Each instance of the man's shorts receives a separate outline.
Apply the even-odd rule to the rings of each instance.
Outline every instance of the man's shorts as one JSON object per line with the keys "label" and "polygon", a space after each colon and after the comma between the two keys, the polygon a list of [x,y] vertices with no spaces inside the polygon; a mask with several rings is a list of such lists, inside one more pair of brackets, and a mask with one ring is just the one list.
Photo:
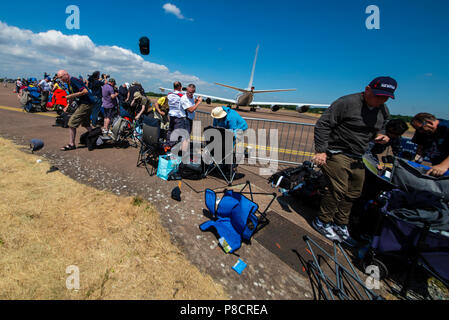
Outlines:
{"label": "man's shorts", "polygon": [[187,120],[186,118],[179,118],[173,117],[171,118],[170,119],[170,127],[171,131],[173,131],[177,129],[183,129],[187,131],[188,131],[188,127]]}
{"label": "man's shorts", "polygon": [[105,108],[104,111],[104,117],[108,119],[112,119],[111,120],[115,117],[117,113],[117,109],[115,107],[113,108]]}
{"label": "man's shorts", "polygon": [[82,104],[81,104],[72,115],[68,124],[69,128],[78,128],[79,126],[88,127],[90,126],[90,118],[93,106],[94,105]]}
{"label": "man's shorts", "polygon": [[[184,140],[188,138],[188,130],[187,119],[185,118],[170,117],[170,121],[169,130],[168,135],[167,133],[168,144],[172,146],[176,144],[179,140]],[[177,133],[183,135],[183,139],[179,136],[177,141],[171,141],[171,137],[173,133],[176,129],[184,130],[184,132],[179,132]],[[185,137],[183,134],[185,133]]]}

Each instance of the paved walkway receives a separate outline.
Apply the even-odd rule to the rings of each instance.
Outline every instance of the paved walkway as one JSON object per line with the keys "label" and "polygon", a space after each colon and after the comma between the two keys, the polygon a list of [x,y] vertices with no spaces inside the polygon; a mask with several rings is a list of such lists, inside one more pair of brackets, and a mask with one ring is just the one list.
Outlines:
{"label": "paved walkway", "polygon": [[[260,232],[250,245],[244,244],[237,253],[248,266],[241,276],[231,269],[240,257],[233,255],[226,255],[217,244],[217,238],[211,233],[204,233],[199,230],[199,225],[208,220],[204,215],[204,196],[203,191],[207,188],[218,188],[225,185],[212,177],[199,182],[182,182],[182,202],[177,202],[171,199],[171,191],[179,182],[166,182],[156,177],[149,177],[145,169],[136,167],[138,150],[133,148],[121,149],[112,147],[89,152],[85,147],[69,152],[62,152],[58,149],[68,143],[69,131],[65,129],[52,127],[55,121],[53,113],[35,114],[22,113],[17,107],[16,96],[0,90],[0,136],[13,140],[21,145],[29,145],[29,141],[36,138],[45,141],[45,148],[37,154],[48,159],[65,174],[85,184],[125,196],[139,196],[151,202],[160,212],[163,225],[169,230],[173,240],[184,252],[187,258],[202,271],[212,276],[214,280],[222,284],[232,299],[312,299],[312,293],[309,280],[296,252],[304,253],[303,234],[321,239],[309,225],[314,213],[305,208],[285,205],[280,201],[276,201],[269,216],[273,222]],[[251,180],[254,190],[273,192],[265,179],[257,175],[258,168],[244,167],[240,170],[246,176],[238,184]],[[268,203],[269,197],[264,196],[256,199],[261,207]],[[282,226],[291,231],[289,235],[283,232]],[[85,129],[80,129],[78,136],[83,133]]]}

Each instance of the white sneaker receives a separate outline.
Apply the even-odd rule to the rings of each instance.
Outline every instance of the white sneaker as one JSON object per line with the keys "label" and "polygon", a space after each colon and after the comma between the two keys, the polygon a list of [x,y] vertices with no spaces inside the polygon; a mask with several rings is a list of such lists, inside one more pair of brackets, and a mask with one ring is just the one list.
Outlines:
{"label": "white sneaker", "polygon": [[357,245],[357,241],[354,240],[350,235],[348,229],[346,225],[339,226],[335,224],[332,224],[332,227],[335,233],[341,238],[343,242],[352,247],[354,247]]}
{"label": "white sneaker", "polygon": [[338,234],[336,234],[331,224],[326,224],[324,223],[317,217],[312,223],[313,228],[328,239],[332,241],[337,241],[341,242],[341,239]]}

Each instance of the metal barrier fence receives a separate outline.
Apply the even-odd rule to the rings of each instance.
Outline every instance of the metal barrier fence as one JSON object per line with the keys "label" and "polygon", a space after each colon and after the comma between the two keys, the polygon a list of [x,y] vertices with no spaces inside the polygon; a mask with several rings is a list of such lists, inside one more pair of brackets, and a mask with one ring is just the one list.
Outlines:
{"label": "metal barrier fence", "polygon": [[[257,135],[259,129],[266,129],[267,139],[266,143],[260,141],[255,145],[248,146],[257,150],[257,160],[277,161],[281,164],[294,165],[299,165],[308,160],[311,160],[314,155],[314,131],[315,125],[303,123],[244,117],[250,129],[254,129]],[[201,121],[201,125],[203,129],[213,124],[213,120],[209,112],[197,111],[195,121]],[[270,147],[270,130],[276,129],[278,133],[278,144],[277,148]],[[273,158],[273,152],[277,152],[277,159]]]}

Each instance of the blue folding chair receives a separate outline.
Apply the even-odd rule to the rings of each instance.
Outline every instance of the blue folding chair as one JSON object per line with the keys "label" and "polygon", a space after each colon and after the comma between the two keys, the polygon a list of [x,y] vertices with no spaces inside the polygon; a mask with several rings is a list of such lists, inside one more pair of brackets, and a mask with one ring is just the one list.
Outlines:
{"label": "blue folding chair", "polygon": [[[214,228],[219,237],[220,244],[225,252],[231,254],[240,249],[243,241],[250,243],[252,236],[259,231],[269,223],[266,213],[276,198],[276,193],[253,193],[251,189],[251,185],[249,181],[239,193],[231,190],[224,190],[224,196],[217,205],[217,193],[209,189],[205,190],[205,203],[214,220],[203,223],[200,228],[203,232]],[[253,195],[271,195],[274,197],[262,213],[259,209],[259,205],[254,202]],[[251,195],[251,200],[246,197],[245,194]],[[248,187],[251,192],[243,192]]]}

